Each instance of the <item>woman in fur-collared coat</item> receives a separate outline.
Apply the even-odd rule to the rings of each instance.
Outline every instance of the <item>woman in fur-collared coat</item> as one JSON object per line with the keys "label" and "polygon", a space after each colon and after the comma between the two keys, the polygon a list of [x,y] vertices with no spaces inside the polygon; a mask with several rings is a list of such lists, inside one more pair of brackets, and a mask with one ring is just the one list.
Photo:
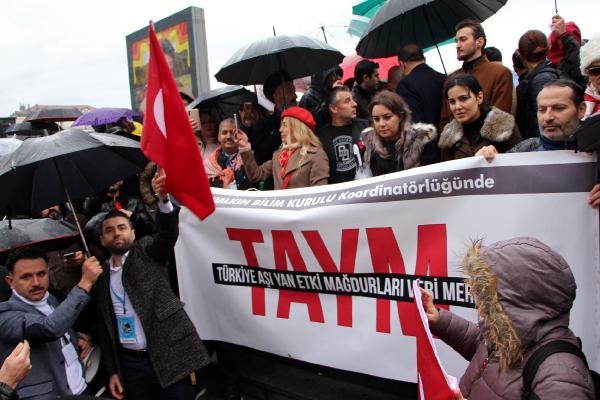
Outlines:
{"label": "woman in fur-collared coat", "polygon": [[[433,294],[425,290],[420,291],[431,332],[463,356],[469,363],[459,383],[460,391],[463,397],[470,400],[491,400],[520,399],[523,391],[523,369],[530,357],[541,347],[551,342],[561,341],[580,347],[580,341],[569,328],[570,313],[576,296],[576,283],[569,265],[557,252],[535,238],[519,237],[483,246],[481,241],[474,242],[463,259],[462,267],[477,309],[478,323],[473,323],[449,311],[436,309],[433,303]],[[533,395],[526,399],[573,399],[590,400],[595,398],[593,380],[582,359],[572,353],[560,352],[549,355],[539,367],[531,384]]]}
{"label": "woman in fur-collared coat", "polygon": [[441,133],[438,145],[441,150],[442,161],[471,157],[476,154],[478,150],[485,146],[494,145],[500,154],[506,152],[522,140],[513,116],[495,107],[488,107],[484,102],[484,95],[480,85],[476,78],[471,75],[459,74],[447,82],[445,89],[445,95],[454,118],[450,123],[446,125]]}
{"label": "woman in fur-collared coat", "polygon": [[375,95],[369,106],[373,128],[366,129],[361,135],[366,147],[364,158],[365,164],[369,165],[373,176],[395,172],[420,166],[422,152],[426,145],[437,138],[437,130],[433,125],[424,123],[412,124],[410,110],[404,100],[396,93],[389,91],[383,91]]}

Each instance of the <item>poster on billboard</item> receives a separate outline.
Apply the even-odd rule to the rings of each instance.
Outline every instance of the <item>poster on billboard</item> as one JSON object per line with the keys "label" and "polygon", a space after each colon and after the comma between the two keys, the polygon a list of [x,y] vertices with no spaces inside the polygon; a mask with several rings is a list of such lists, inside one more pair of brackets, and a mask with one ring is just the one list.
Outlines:
{"label": "poster on billboard", "polygon": [[[157,36],[178,86],[192,97],[196,97],[199,92],[210,90],[204,12],[202,8],[190,7],[154,23]],[[132,109],[144,114],[147,76],[149,57],[148,28],[144,27],[126,37],[131,103]]]}

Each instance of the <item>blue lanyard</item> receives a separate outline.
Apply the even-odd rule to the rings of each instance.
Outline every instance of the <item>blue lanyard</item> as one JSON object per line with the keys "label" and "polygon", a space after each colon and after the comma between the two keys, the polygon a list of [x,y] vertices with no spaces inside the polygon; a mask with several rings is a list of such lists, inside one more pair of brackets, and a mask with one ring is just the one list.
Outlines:
{"label": "blue lanyard", "polygon": [[114,295],[117,299],[118,301],[122,303],[123,311],[124,315],[128,314],[127,313],[126,306],[125,304],[126,304],[125,298],[126,300],[126,293],[124,288],[123,297],[119,296],[114,289],[111,282],[111,278],[109,275],[109,286],[110,290]]}

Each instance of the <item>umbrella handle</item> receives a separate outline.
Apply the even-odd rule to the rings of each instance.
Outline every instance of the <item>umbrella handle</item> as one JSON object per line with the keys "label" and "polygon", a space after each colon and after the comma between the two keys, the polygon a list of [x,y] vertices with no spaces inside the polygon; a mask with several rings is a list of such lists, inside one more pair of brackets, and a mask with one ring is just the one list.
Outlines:
{"label": "umbrella handle", "polygon": [[73,214],[77,228],[80,234],[81,239],[85,250],[86,257],[91,257],[91,253],[86,240],[82,229],[75,209],[66,186],[64,183],[63,177],[55,158],[53,158],[53,162],[57,171],[60,182],[63,188],[70,208]]}

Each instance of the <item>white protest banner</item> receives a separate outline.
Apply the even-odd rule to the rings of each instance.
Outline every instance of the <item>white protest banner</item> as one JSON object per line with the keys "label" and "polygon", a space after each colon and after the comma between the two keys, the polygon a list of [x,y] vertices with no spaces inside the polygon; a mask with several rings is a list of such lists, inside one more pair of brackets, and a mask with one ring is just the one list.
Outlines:
{"label": "white protest banner", "polygon": [[[180,215],[180,236],[176,248],[180,290],[186,309],[203,339],[221,340],[312,363],[388,378],[416,382],[415,323],[411,300],[411,282],[417,277],[434,293],[437,303],[470,320],[476,320],[472,299],[458,267],[470,240],[484,238],[484,244],[520,236],[532,236],[547,244],[568,260],[578,285],[577,299],[571,314],[571,329],[582,338],[590,366],[600,370],[600,304],[598,256],[598,212],[587,205],[588,192],[596,182],[596,162],[590,155],[565,151],[498,155],[491,165],[478,156],[359,181],[311,188],[266,192],[247,192],[213,189],[217,211],[203,222],[184,208]],[[467,363],[449,347],[436,339],[439,357],[450,375],[461,376]]]}

